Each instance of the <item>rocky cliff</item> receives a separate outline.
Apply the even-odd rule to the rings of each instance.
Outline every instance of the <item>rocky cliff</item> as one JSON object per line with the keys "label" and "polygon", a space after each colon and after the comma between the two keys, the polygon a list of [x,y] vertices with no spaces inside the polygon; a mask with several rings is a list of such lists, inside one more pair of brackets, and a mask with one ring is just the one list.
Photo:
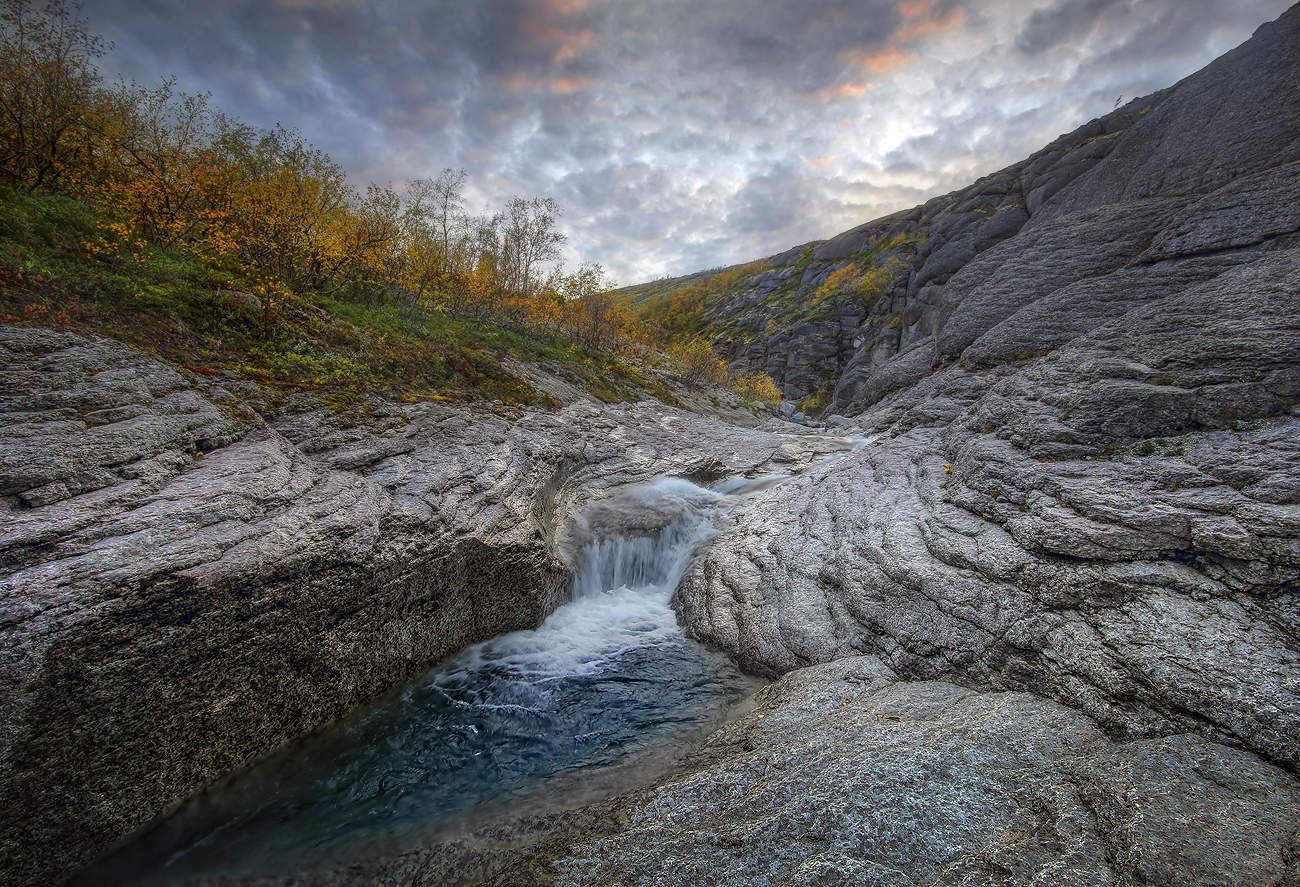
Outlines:
{"label": "rocky cliff", "polygon": [[354,415],[286,410],[265,421],[236,394],[108,341],[40,329],[0,329],[0,382],[4,389],[0,471],[4,524],[0,544],[0,817],[5,883],[47,883],[60,879],[187,796],[472,642],[537,623],[565,598],[569,520],[585,502],[621,485],[667,473],[711,477],[775,462],[787,465],[840,444],[742,429],[651,403],[610,408],[583,401],[557,412],[497,413],[442,406],[373,403]]}
{"label": "rocky cliff", "polygon": [[[1295,10],[1260,30],[1251,41],[1173,87],[1135,101],[1056,140],[1040,151],[967,187],[914,208],[768,258],[763,271],[715,298],[705,311],[715,345],[739,369],[766,371],[792,400],[814,395],[829,413],[855,413],[952,361],[986,367],[1034,358],[1167,293],[1217,276],[1265,248],[1282,249],[1300,226],[1296,199],[1298,129]],[[671,292],[676,281],[661,281],[654,288]]]}
{"label": "rocky cliff", "polygon": [[[679,607],[692,628],[753,668],[775,674],[848,654],[877,654],[901,675],[1039,692],[1086,712],[1116,736],[1146,736],[1189,731],[1243,747],[1294,771],[1300,764],[1300,319],[1300,10],[1294,8],[1242,46],[1176,86],[1085,127],[1036,156],[959,194],[842,236],[820,248],[824,256],[926,218],[930,236],[894,298],[904,317],[895,345],[858,353],[838,381],[835,406],[854,417],[837,421],[874,441],[832,469],[801,478],[780,508],[748,506],[686,581]],[[997,210],[982,214],[972,201],[997,196]]]}

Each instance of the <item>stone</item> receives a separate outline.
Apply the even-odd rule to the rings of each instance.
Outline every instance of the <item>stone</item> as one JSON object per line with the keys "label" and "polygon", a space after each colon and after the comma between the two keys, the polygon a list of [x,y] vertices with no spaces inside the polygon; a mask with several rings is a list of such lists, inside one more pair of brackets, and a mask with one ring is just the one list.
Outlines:
{"label": "stone", "polygon": [[314,408],[240,420],[168,367],[109,340],[36,329],[2,329],[4,398],[0,426],[0,683],[0,829],[7,884],[58,881],[181,800],[473,642],[538,623],[564,599],[570,569],[572,520],[585,504],[624,485],[671,473],[705,480],[779,464],[788,470],[846,443],[746,429],[652,403],[604,407],[583,400],[558,411],[494,413],[427,403],[406,406],[374,401],[353,418]]}
{"label": "stone", "polygon": [[1300,786],[1292,775],[1251,755],[1186,734],[1116,742],[1078,711],[1025,692],[981,692],[941,681],[902,682],[876,657],[851,657],[793,672],[757,693],[753,710],[714,733],[675,775],[602,804],[498,823],[397,855],[361,860],[350,866],[247,882],[248,887],[477,884],[504,887],[547,884],[575,887],[622,884],[744,886],[759,884],[892,887],[1047,884],[1076,887],[1137,883],[1206,887],[1229,884],[1286,885],[1293,882],[1295,845],[1300,833]]}
{"label": "stone", "polygon": [[[740,509],[684,581],[676,606],[693,634],[725,649],[750,669],[774,675],[855,653],[876,655],[904,679],[953,680],[972,687],[1031,690],[1082,711],[1115,736],[1150,738],[1186,732],[1249,751],[1290,771],[1300,766],[1300,449],[1300,235],[1294,210],[1300,143],[1280,135],[1300,117],[1300,54],[1300,6],[1232,53],[1171,88],[1084,127],[1016,167],[1030,217],[1015,233],[978,252],[943,284],[909,292],[938,293],[933,338],[850,363],[831,407],[875,439],[871,445],[791,481],[780,505],[753,502]],[[944,198],[955,221],[983,185]],[[1227,140],[1230,170],[1210,130],[1229,121],[1237,128]]]}

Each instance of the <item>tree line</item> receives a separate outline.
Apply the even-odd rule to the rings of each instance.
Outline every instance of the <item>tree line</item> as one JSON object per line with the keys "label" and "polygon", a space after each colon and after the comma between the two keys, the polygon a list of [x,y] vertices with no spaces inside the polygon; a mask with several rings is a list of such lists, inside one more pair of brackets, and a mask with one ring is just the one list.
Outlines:
{"label": "tree line", "polygon": [[310,291],[372,304],[389,303],[410,312],[449,311],[496,323],[515,324],[570,335],[593,347],[612,349],[631,333],[632,318],[616,303],[602,267],[588,263],[567,274],[558,263],[565,236],[558,228],[562,208],[551,197],[511,198],[498,213],[472,217],[465,208],[466,172],[450,169],[394,187],[354,188],[338,163],[295,130],[279,126],[261,131],[213,107],[207,95],[181,93],[170,79],[156,86],[106,81],[96,64],[108,47],[60,0],[39,7],[30,0],[4,0],[0,10],[0,185],[29,192],[56,192],[80,197],[108,212],[101,242],[86,244],[107,254],[125,245],[178,245],[241,266],[260,301],[268,334],[279,302]]}
{"label": "tree line", "polygon": [[280,126],[260,130],[214,107],[206,94],[184,94],[171,79],[154,86],[105,79],[97,64],[108,48],[65,1],[0,0],[0,190],[69,195],[91,204],[108,219],[84,249],[109,261],[124,251],[179,247],[238,271],[260,306],[263,337],[271,337],[284,302],[316,294],[399,309],[415,319],[434,311],[568,338],[603,351],[665,349],[684,365],[688,379],[730,385],[748,398],[775,400],[780,396],[767,376],[734,376],[699,337],[701,320],[684,298],[656,316],[633,312],[616,296],[602,267],[588,262],[569,272],[561,266],[561,208],[552,197],[513,197],[496,213],[473,216],[466,208],[467,173],[454,168],[394,186],[354,187],[339,164],[296,130]]}

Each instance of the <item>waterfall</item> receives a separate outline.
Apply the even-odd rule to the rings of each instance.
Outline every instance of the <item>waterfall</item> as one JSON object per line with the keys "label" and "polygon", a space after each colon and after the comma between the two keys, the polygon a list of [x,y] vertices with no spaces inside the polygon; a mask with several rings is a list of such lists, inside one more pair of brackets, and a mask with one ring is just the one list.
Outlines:
{"label": "waterfall", "polygon": [[698,546],[715,533],[714,520],[722,508],[737,501],[737,497],[695,485],[681,478],[665,477],[623,492],[615,501],[614,511],[671,518],[658,530],[640,535],[602,537],[584,543],[578,554],[570,601],[556,610],[537,629],[511,633],[471,647],[449,665],[434,680],[443,685],[460,685],[471,672],[493,670],[496,683],[511,680],[530,683],[596,672],[630,651],[674,642],[682,637],[670,601]]}
{"label": "waterfall", "polygon": [[472,646],[379,702],[346,718],[300,746],[268,759],[217,792],[198,799],[77,884],[178,885],[217,874],[248,877],[346,860],[366,846],[412,841],[491,809],[553,804],[557,795],[576,795],[627,771],[644,775],[649,763],[709,726],[755,685],[721,656],[683,637],[670,601],[697,548],[714,534],[716,519],[742,498],[781,479],[776,477],[730,480],[711,490],[671,476],[629,489],[588,509],[575,562],[571,599],[534,630],[518,631]]}

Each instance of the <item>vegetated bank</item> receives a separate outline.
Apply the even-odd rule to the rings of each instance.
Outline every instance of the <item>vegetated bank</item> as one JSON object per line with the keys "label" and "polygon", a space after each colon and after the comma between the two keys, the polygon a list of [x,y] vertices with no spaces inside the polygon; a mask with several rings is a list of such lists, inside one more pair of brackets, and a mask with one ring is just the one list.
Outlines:
{"label": "vegetated bank", "polygon": [[[0,321],[102,333],[202,375],[230,375],[279,391],[311,390],[333,405],[354,404],[370,393],[406,399],[482,398],[517,404],[542,404],[553,400],[518,364],[533,366],[607,402],[653,396],[673,402],[661,371],[681,371],[677,362],[644,344],[637,325],[611,296],[602,268],[590,263],[568,272],[558,264],[561,208],[553,199],[513,197],[497,212],[473,217],[464,210],[465,172],[447,169],[400,186],[353,186],[335,161],[294,130],[257,130],[211,106],[207,96],[179,93],[169,80],[155,86],[106,82],[95,65],[105,47],[63,2],[45,6],[14,0],[0,18]],[[748,380],[738,388],[751,401],[775,397],[773,386]]]}
{"label": "vegetated bank", "polygon": [[[484,864],[473,884],[836,884],[1287,885],[1295,882],[1300,802],[1300,264],[1300,10],[1294,7],[1242,45],[1179,83],[1084,125],[1027,159],[955,193],[774,258],[719,287],[657,283],[698,306],[692,329],[738,361],[761,360],[793,395],[826,391],[828,423],[867,441],[860,449],[791,478],[776,496],[742,504],[684,578],[675,603],[687,629],[777,682],[759,694],[755,711],[715,734],[685,768],[646,789],[564,818],[539,819],[328,875],[337,883],[437,883],[467,856]],[[888,269],[889,284],[879,296],[868,267]]]}

